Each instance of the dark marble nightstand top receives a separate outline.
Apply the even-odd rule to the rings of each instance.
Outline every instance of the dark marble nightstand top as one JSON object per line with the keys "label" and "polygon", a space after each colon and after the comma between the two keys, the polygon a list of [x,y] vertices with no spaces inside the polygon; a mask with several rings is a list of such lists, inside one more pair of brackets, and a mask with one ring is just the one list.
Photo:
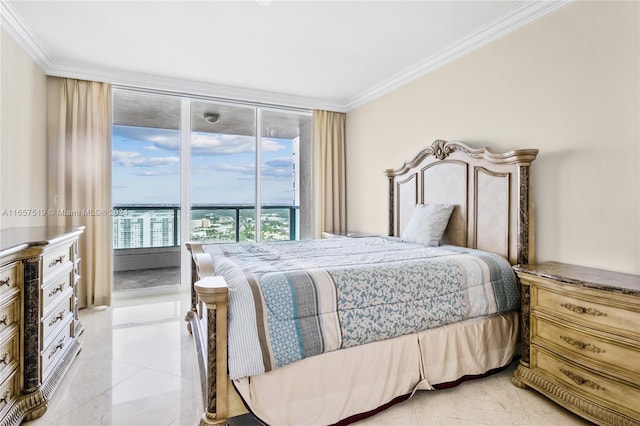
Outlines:
{"label": "dark marble nightstand top", "polygon": [[604,270],[593,268],[556,262],[545,262],[532,265],[527,264],[514,266],[515,271],[574,285],[625,294],[640,296],[640,275],[636,275]]}

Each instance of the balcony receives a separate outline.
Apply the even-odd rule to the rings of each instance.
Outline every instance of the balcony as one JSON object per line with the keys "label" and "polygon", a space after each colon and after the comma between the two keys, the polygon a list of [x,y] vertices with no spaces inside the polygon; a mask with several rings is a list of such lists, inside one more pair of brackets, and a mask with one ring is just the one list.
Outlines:
{"label": "balcony", "polygon": [[[180,284],[180,207],[173,205],[118,205],[113,208],[118,214],[113,217],[114,281],[114,291],[120,291]],[[197,205],[191,207],[191,234],[188,239],[208,244],[248,241],[255,241],[255,207],[239,205]],[[299,239],[298,230],[298,206],[261,206],[261,240],[266,241]]]}
{"label": "balcony", "polygon": [[114,271],[114,291],[126,291],[176,286],[180,284],[180,266],[169,267],[120,271]]}

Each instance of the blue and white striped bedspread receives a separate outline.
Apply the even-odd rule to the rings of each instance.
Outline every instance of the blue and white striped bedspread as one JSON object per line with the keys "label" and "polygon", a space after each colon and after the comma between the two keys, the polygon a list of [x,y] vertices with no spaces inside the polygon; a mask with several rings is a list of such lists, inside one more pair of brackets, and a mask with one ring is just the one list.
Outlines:
{"label": "blue and white striped bedspread", "polygon": [[358,238],[206,245],[205,249],[213,258],[216,274],[224,277],[229,285],[229,371],[232,379],[260,374],[310,356],[420,331],[465,319],[510,311],[519,307],[519,293],[514,274],[507,260],[491,253],[453,246],[430,247],[406,243],[391,237]]}

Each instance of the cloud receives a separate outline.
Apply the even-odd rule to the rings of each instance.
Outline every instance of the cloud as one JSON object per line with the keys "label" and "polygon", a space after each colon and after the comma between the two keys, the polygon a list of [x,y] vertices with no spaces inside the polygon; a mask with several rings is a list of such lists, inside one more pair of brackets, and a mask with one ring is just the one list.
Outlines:
{"label": "cloud", "polygon": [[[191,146],[192,154],[204,156],[219,156],[255,152],[255,137],[251,136],[194,132],[191,135]],[[180,152],[180,132],[176,130],[114,125],[113,130],[114,136],[132,143],[146,142],[152,145],[144,147],[151,150],[155,149],[176,152]],[[262,138],[262,152],[276,152],[286,147],[276,139]]]}
{"label": "cloud", "polygon": [[255,142],[253,138],[244,136],[225,135],[201,133],[193,133],[191,139],[191,150],[194,155],[231,155],[235,154],[255,152]]}
{"label": "cloud", "polygon": [[178,163],[180,159],[177,157],[150,157],[146,158],[142,157],[140,153],[127,151],[112,151],[112,161],[114,164],[126,167],[158,167]]}
{"label": "cloud", "polygon": [[286,147],[276,140],[267,138],[263,138],[261,139],[262,145],[262,151],[265,152],[273,152],[285,149],[285,148]]}
{"label": "cloud", "polygon": [[139,176],[164,176],[173,175],[177,175],[180,173],[177,171],[163,169],[165,170],[154,170],[144,171],[133,173]]}
{"label": "cloud", "polygon": [[268,167],[281,168],[287,168],[291,170],[293,166],[293,157],[281,157],[265,162],[265,163]]}
{"label": "cloud", "polygon": [[[242,175],[241,179],[254,179],[256,171],[254,163],[235,164],[227,163],[217,163],[209,165],[192,167],[192,170],[196,173],[200,174],[223,173]],[[261,171],[263,179],[272,180],[293,180],[293,172],[292,167],[293,161],[293,157],[283,157],[267,161],[263,165]]]}
{"label": "cloud", "polygon": [[160,150],[164,150],[172,152],[180,152],[180,142],[179,135],[163,135],[157,134],[155,135],[150,135],[145,138],[144,141],[152,143],[152,146]]}
{"label": "cloud", "polygon": [[234,164],[224,163],[222,164],[214,164],[212,168],[220,172],[232,173],[236,173],[247,176],[255,176],[255,164]]}
{"label": "cloud", "polygon": [[[255,152],[256,143],[254,137],[249,136],[201,133],[197,132],[192,134],[191,141],[191,147],[193,155],[215,155],[229,155]],[[286,147],[276,140],[264,138],[262,140],[262,152],[273,152],[281,150]]]}
{"label": "cloud", "polygon": [[[113,125],[113,134],[114,138],[118,138],[130,143],[137,143],[142,142],[151,143],[154,148],[175,152],[178,152],[180,147],[180,134],[178,130],[152,128],[132,126]],[[144,147],[147,149],[150,147]]]}
{"label": "cloud", "polygon": [[284,179],[289,180],[293,179],[293,172],[292,168],[293,162],[293,157],[282,157],[267,161],[263,164],[262,171],[263,178],[272,179],[278,179],[276,180]]}

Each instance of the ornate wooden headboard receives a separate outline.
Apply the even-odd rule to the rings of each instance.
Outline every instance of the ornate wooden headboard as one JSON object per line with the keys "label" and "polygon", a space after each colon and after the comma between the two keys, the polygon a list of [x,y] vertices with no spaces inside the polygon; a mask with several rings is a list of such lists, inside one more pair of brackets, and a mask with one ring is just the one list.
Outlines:
{"label": "ornate wooden headboard", "polygon": [[480,249],[496,253],[508,258],[511,263],[528,263],[531,259],[530,234],[532,225],[529,170],[530,163],[535,159],[538,153],[537,149],[516,150],[504,153],[494,153],[488,148],[476,149],[459,142],[436,140],[432,145],[422,150],[412,159],[397,169],[389,169],[384,172],[389,180],[389,236],[401,236],[417,204],[454,204],[455,206],[442,242],[448,244]]}

